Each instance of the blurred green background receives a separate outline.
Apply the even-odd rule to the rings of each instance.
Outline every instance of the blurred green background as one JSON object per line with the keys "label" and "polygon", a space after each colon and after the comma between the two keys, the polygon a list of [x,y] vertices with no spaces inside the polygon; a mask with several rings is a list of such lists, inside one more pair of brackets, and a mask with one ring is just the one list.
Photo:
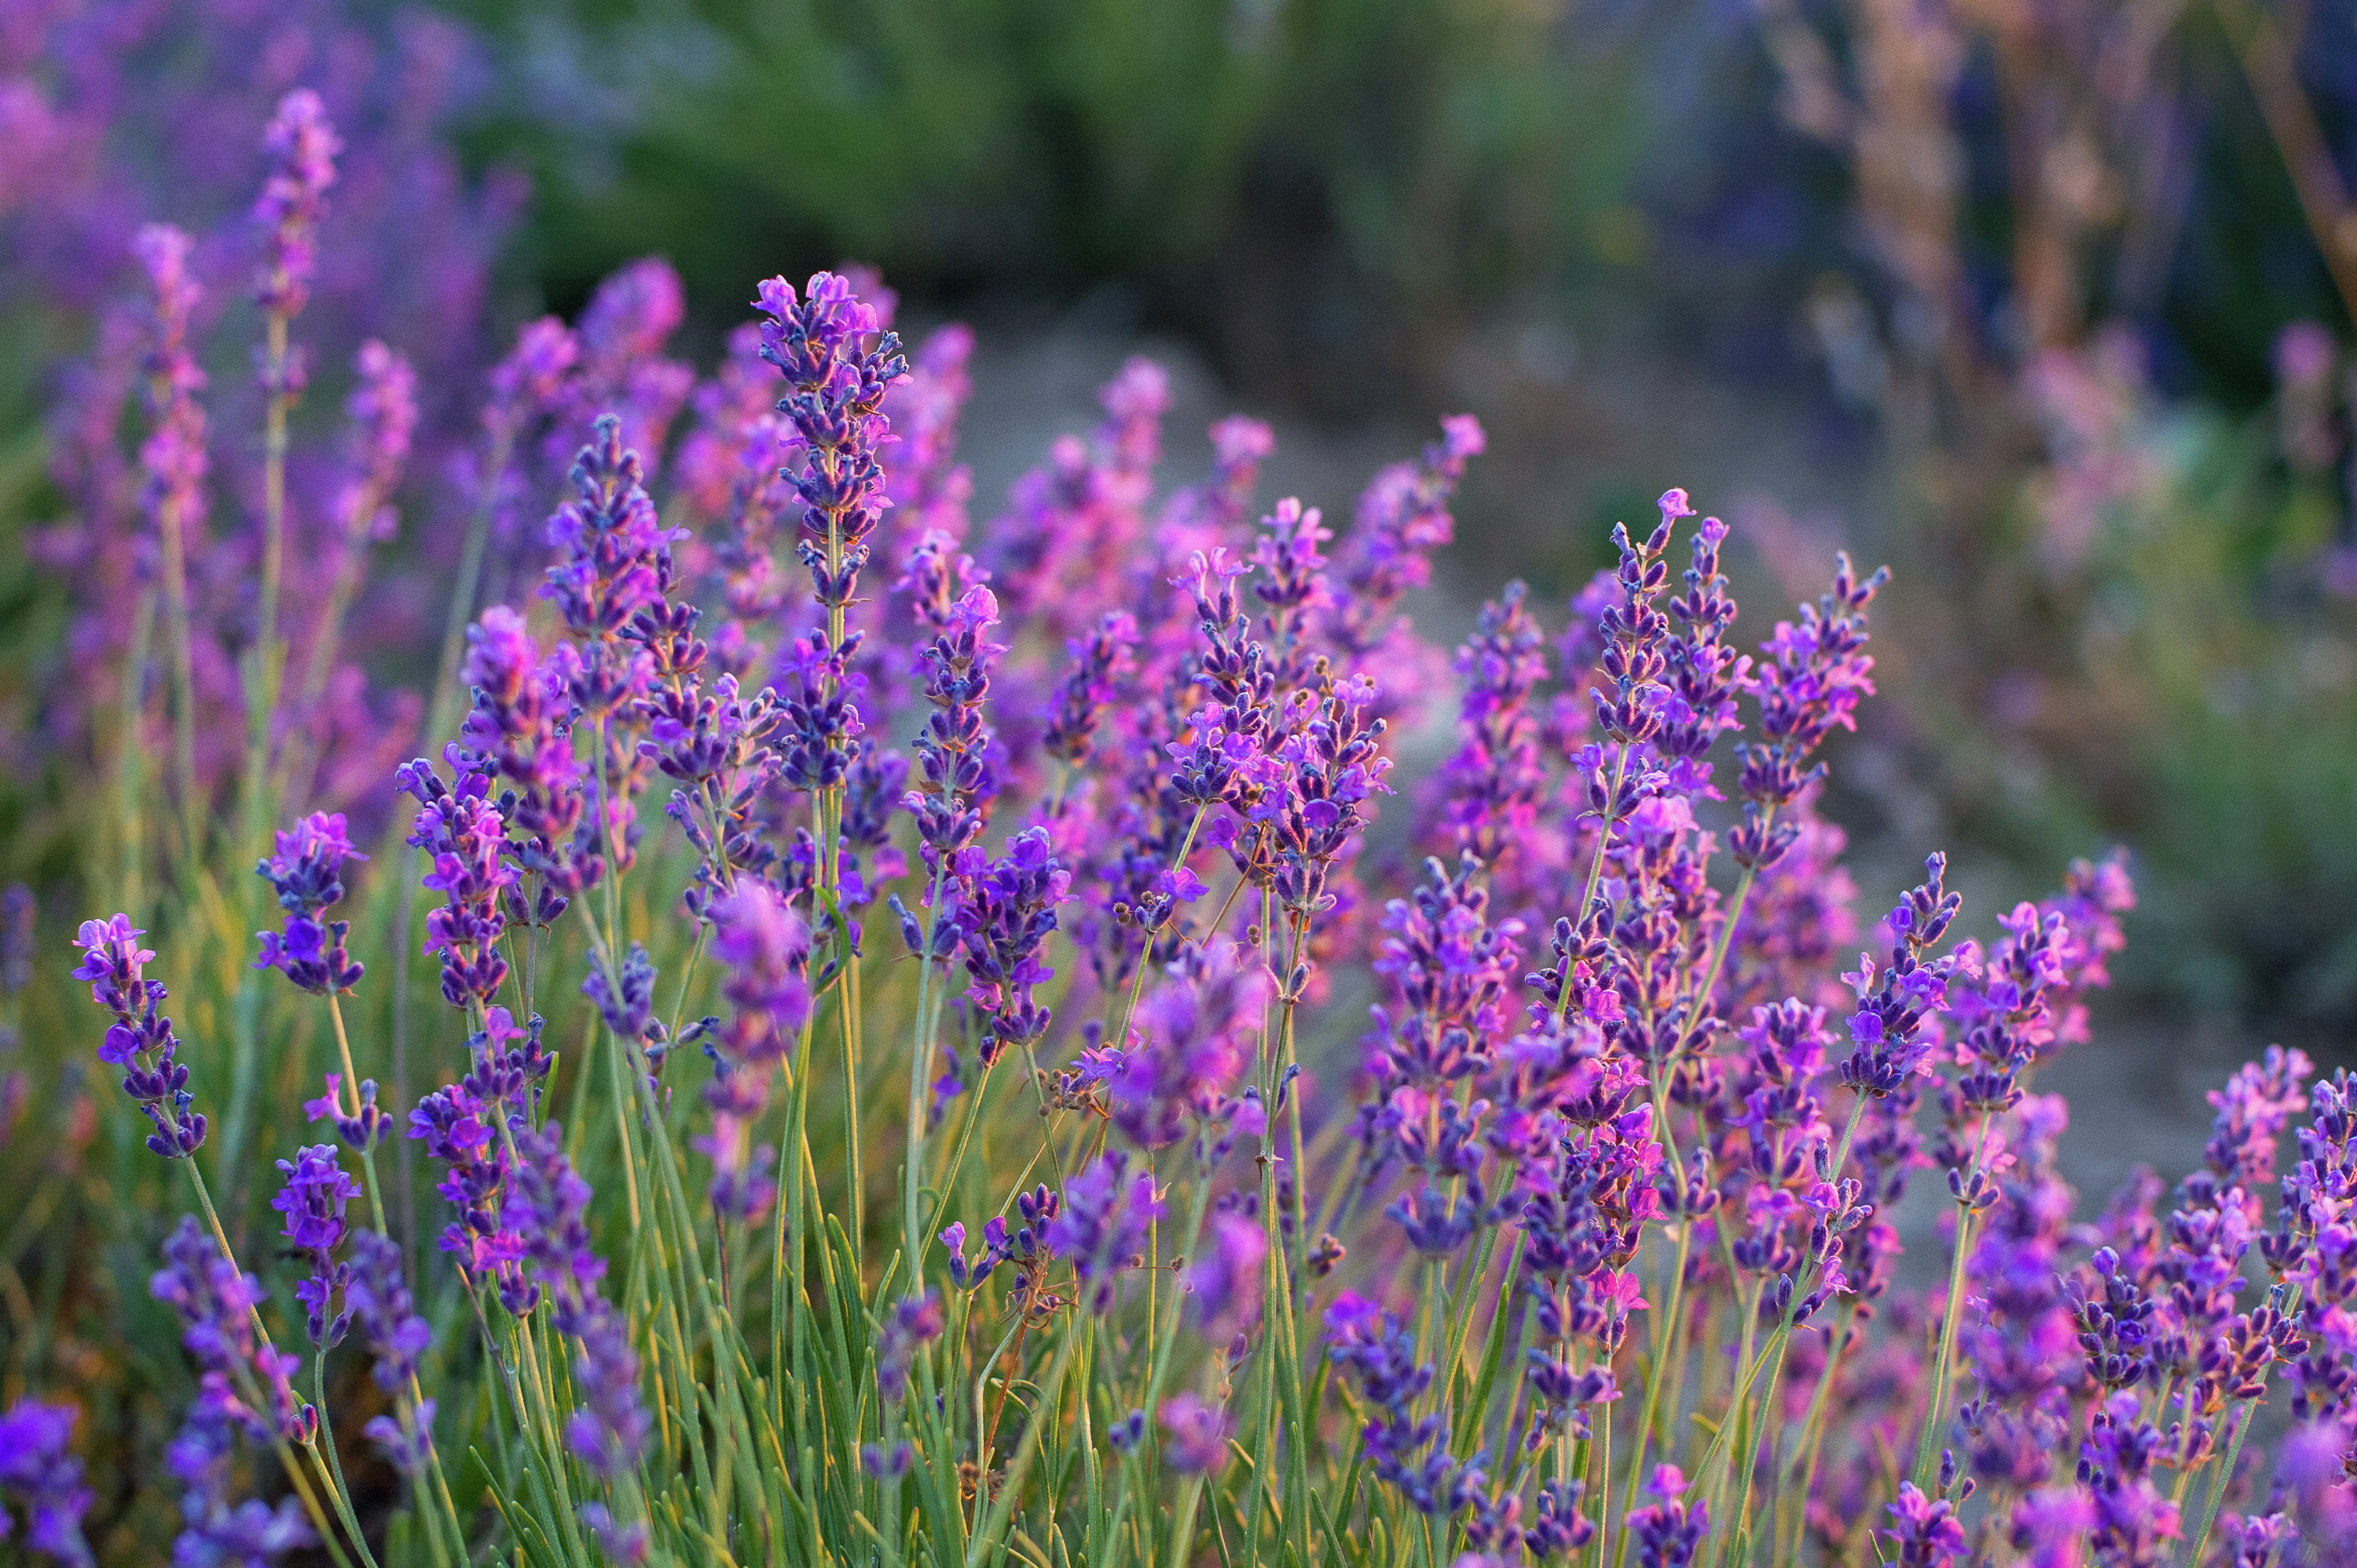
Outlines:
{"label": "blurred green background", "polygon": [[[442,128],[474,178],[521,169],[533,192],[500,255],[495,317],[576,308],[618,263],[661,253],[686,281],[690,349],[707,360],[760,276],[857,259],[882,268],[911,320],[972,319],[985,344],[968,440],[984,517],[1049,429],[1086,417],[1087,385],[1139,340],[1178,361],[1183,404],[1271,416],[1309,499],[1345,509],[1347,482],[1458,407],[1481,415],[1493,445],[1469,484],[1435,618],[1452,627],[1511,574],[1560,602],[1601,562],[1605,530],[1674,482],[1737,523],[1753,614],[1813,590],[1840,544],[1898,572],[1881,644],[1886,696],[1837,764],[1835,808],[1894,886],[1927,843],[1951,842],[1992,896],[2050,886],[2060,861],[2119,838],[2136,851],[2146,889],[2123,979],[2171,1019],[2331,1046],[2357,1021],[2357,568],[2350,528],[2349,314],[2357,284],[2357,0],[581,0],[535,6],[446,0],[473,38],[467,93]],[[40,477],[41,363],[87,317],[1,303],[0,511],[20,524],[57,507]],[[0,603],[17,649],[51,633],[40,574],[12,564]],[[2278,348],[2296,323],[2316,324],[2292,376]],[[390,7],[329,7],[383,32]]]}

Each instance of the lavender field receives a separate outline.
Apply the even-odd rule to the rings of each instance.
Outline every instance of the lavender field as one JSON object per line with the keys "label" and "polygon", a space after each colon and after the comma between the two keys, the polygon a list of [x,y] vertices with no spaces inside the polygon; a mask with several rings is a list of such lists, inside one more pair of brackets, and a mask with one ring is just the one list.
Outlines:
{"label": "lavender field", "polygon": [[2357,1560],[2357,13],[2335,5],[1761,2],[1737,16],[1630,5],[1049,7],[404,9],[319,0],[28,0],[0,26],[0,1563],[589,1568],[596,1563],[1076,1568],[1743,1568],[1865,1563],[2272,1567]]}

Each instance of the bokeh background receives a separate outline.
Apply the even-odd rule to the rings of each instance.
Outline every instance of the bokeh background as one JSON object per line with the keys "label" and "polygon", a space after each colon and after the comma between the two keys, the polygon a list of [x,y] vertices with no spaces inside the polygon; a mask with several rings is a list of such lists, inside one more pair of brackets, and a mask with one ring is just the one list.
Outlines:
{"label": "bokeh background", "polygon": [[[1375,463],[1413,449],[1441,411],[1470,410],[1492,435],[1458,507],[1459,534],[1423,618],[1450,631],[1510,575],[1559,605],[1603,561],[1608,528],[1674,482],[1737,525],[1738,585],[1752,618],[1816,590],[1835,547],[1894,568],[1878,640],[1886,694],[1836,756],[1831,813],[1851,830],[1869,905],[1944,844],[1981,918],[2115,841],[2133,849],[2144,892],[2099,1049],[2075,1057],[2084,1187],[2201,1124],[2199,1085],[2270,1038],[2344,1061],[2357,1019],[2357,538],[2351,530],[2352,326],[2357,282],[2357,0],[609,0],[422,6],[303,0],[11,0],[0,8],[0,876],[68,883],[92,832],[51,693],[88,647],[70,613],[77,585],[107,568],[84,525],[112,483],[75,388],[126,378],[127,236],[147,216],[190,227],[222,313],[239,311],[237,230],[262,160],[254,132],[286,86],[318,85],[352,148],[332,220],[368,241],[331,250],[312,317],[318,388],[303,416],[331,427],[350,341],[382,331],[419,362],[426,414],[407,511],[455,506],[448,471],[498,335],[544,309],[574,314],[617,265],[660,255],[685,285],[675,354],[708,364],[761,276],[857,260],[883,270],[909,327],[963,318],[980,334],[964,445],[984,517],[1055,434],[1092,421],[1094,387],[1140,349],[1173,370],[1172,470],[1198,469],[1210,419],[1243,408],[1276,425],[1275,488],[1341,510]],[[252,428],[235,403],[250,374],[218,373],[220,428]],[[396,595],[371,611],[391,660],[405,612]]]}

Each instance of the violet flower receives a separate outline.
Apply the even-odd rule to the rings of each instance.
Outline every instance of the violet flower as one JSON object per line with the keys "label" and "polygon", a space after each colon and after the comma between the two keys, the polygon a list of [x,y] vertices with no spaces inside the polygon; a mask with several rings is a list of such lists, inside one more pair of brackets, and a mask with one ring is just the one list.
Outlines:
{"label": "violet flower", "polygon": [[101,1061],[124,1068],[123,1088],[154,1125],[145,1145],[155,1154],[167,1159],[189,1157],[204,1142],[209,1122],[203,1113],[193,1112],[188,1068],[175,1059],[178,1045],[170,1019],[158,1011],[167,993],[161,983],[144,979],[144,965],[156,955],[137,944],[144,932],[130,926],[128,916],[118,914],[102,920],[84,921],[74,944],[84,955],[72,978],[91,983],[92,999],[114,1019],[98,1049]]}
{"label": "violet flower", "polygon": [[888,1403],[898,1404],[906,1399],[909,1371],[918,1352],[926,1345],[941,1337],[946,1325],[938,1292],[929,1289],[920,1296],[904,1297],[888,1314],[875,1341],[878,1392]]}
{"label": "violet flower", "polygon": [[335,1256],[346,1235],[345,1208],[361,1189],[339,1166],[334,1146],[324,1144],[299,1149],[296,1160],[276,1162],[285,1182],[271,1206],[283,1215],[283,1234],[288,1251],[307,1263],[310,1273],[296,1284],[296,1295],[307,1309],[308,1331],[314,1343],[324,1349],[339,1343],[350,1321],[350,1306],[338,1307],[351,1276],[351,1265]]}
{"label": "violet flower", "polygon": [[359,1327],[373,1357],[372,1377],[378,1387],[390,1394],[401,1391],[416,1376],[419,1360],[431,1343],[431,1326],[414,1310],[414,1299],[403,1277],[400,1246],[379,1232],[361,1230],[351,1237],[351,1257],[345,1283],[345,1301],[350,1317]]}
{"label": "violet flower", "polygon": [[1729,835],[1729,847],[1739,866],[1770,866],[1789,849],[1799,830],[1792,822],[1772,820],[1822,774],[1822,763],[1811,768],[1807,760],[1835,727],[1854,729],[1856,704],[1875,690],[1870,674],[1874,660],[1863,651],[1867,639],[1867,608],[1889,575],[1883,569],[1862,580],[1843,553],[1829,590],[1814,604],[1799,607],[1799,623],[1779,622],[1753,671],[1752,686],[1760,704],[1755,739],[1738,744],[1739,786],[1745,803],[1745,822]]}
{"label": "violet flower", "polygon": [[212,1235],[192,1217],[184,1215],[163,1248],[167,1265],[151,1277],[149,1294],[173,1309],[183,1325],[183,1343],[204,1375],[203,1393],[250,1441],[264,1444],[280,1436],[297,1444],[307,1442],[317,1429],[317,1412],[296,1400],[288,1379],[300,1366],[295,1356],[275,1349],[258,1336],[255,1310],[264,1297],[260,1283],[222,1254]]}
{"label": "violet flower", "polygon": [[286,917],[283,930],[259,932],[260,950],[253,968],[278,970],[299,989],[319,995],[351,992],[365,971],[345,950],[350,925],[346,920],[318,921],[317,914],[343,898],[342,865],[350,861],[366,861],[349,840],[344,813],[313,813],[276,834],[276,853],[257,864],[256,873],[269,881]]}
{"label": "violet flower", "polygon": [[[868,556],[867,542],[889,503],[880,453],[890,434],[890,421],[881,411],[887,392],[908,371],[896,334],[880,329],[875,308],[856,299],[847,281],[835,274],[813,274],[801,295],[780,276],[761,283],[755,306],[761,314],[762,357],[780,370],[788,388],[778,407],[802,435],[807,467],[791,479],[804,509],[800,554],[813,579],[817,603],[825,609],[847,607],[856,596],[857,577]],[[848,659],[851,647],[827,650],[835,658]]]}
{"label": "violet flower", "polygon": [[1057,1210],[1042,1236],[1046,1249],[1072,1262],[1078,1278],[1088,1284],[1087,1302],[1091,1310],[1102,1314],[1114,1305],[1122,1274],[1139,1264],[1151,1224],[1166,1211],[1150,1171],[1130,1172],[1127,1154],[1118,1149],[1106,1152],[1068,1181]]}
{"label": "violet flower", "polygon": [[[21,1398],[0,1416],[0,1495],[21,1510],[25,1523],[23,1540],[27,1549],[68,1568],[89,1568],[93,1561],[81,1524],[94,1498],[84,1483],[82,1465],[70,1451],[70,1437],[79,1412],[71,1406]],[[7,1509],[0,1508],[0,1541],[11,1535],[15,1524]]]}
{"label": "violet flower", "polygon": [[[326,191],[336,180],[335,160],[343,149],[317,93],[297,88],[284,96],[265,133],[264,148],[272,163],[252,216],[263,237],[263,257],[255,286],[255,300],[265,314],[284,322],[299,314],[307,304],[317,261],[317,229],[326,210]],[[299,360],[289,357],[286,383],[264,388],[270,392],[300,392],[302,379]]]}
{"label": "violet flower", "polygon": [[1071,878],[1053,854],[1047,832],[1035,827],[1014,835],[1003,858],[987,861],[978,845],[959,850],[953,864],[961,897],[952,918],[969,978],[966,1002],[984,1020],[975,1050],[985,1069],[1006,1048],[1027,1049],[1044,1036],[1051,1020],[1049,1009],[1035,999],[1036,989],[1054,975],[1042,958],[1048,937],[1058,928],[1057,908],[1064,899]]}
{"label": "violet flower", "polygon": [[1262,1025],[1275,990],[1273,978],[1255,954],[1233,941],[1218,940],[1183,950],[1162,984],[1153,988],[1138,1007],[1131,1044],[1107,1057],[1103,1065],[1116,1127],[1143,1148],[1157,1149],[1176,1142],[1191,1122],[1199,1131],[1200,1153],[1208,1162],[1222,1128],[1232,1124],[1243,1108],[1231,1097],[1257,1043],[1252,1037]]}
{"label": "violet flower", "polygon": [[1449,1455],[1446,1423],[1438,1412],[1415,1415],[1414,1408],[1434,1380],[1434,1367],[1416,1359],[1415,1337],[1398,1316],[1354,1293],[1342,1292],[1324,1312],[1325,1339],[1329,1358],[1357,1382],[1361,1397],[1376,1410],[1360,1434],[1374,1475],[1399,1491],[1413,1509],[1430,1517],[1448,1510],[1456,1468]]}
{"label": "violet flower", "polygon": [[1241,1345],[1258,1330],[1261,1319],[1267,1248],[1266,1230],[1261,1222],[1232,1215],[1215,1217],[1202,1254],[1189,1264],[1185,1274],[1186,1286],[1193,1297],[1205,1341],[1219,1349]]}
{"label": "violet flower", "polygon": [[1165,1434],[1161,1449],[1162,1461],[1177,1474],[1187,1475],[1215,1473],[1226,1467],[1233,1423],[1224,1412],[1201,1401],[1197,1395],[1183,1392],[1165,1402],[1157,1417]]}
{"label": "violet flower", "polygon": [[445,907],[427,913],[425,953],[441,953],[441,989],[446,1000],[457,1008],[489,1005],[510,971],[500,944],[506,927],[502,894],[518,881],[518,873],[505,862],[505,822],[488,798],[491,781],[457,746],[447,748],[457,784],[447,784],[423,758],[405,765],[395,773],[396,787],[420,802],[406,843],[426,852],[431,866],[421,886],[445,894]]}
{"label": "violet flower", "polygon": [[1687,1487],[1684,1475],[1676,1466],[1664,1464],[1655,1468],[1645,1488],[1661,1501],[1631,1512],[1624,1525],[1636,1547],[1635,1561],[1639,1568],[1688,1568],[1709,1525],[1707,1504],[1700,1500],[1689,1503],[1682,1499]]}
{"label": "violet flower", "polygon": [[1889,1095],[1920,1069],[1932,1047],[1921,1037],[1927,1020],[1948,1007],[1950,977],[1969,972],[1967,958],[1954,952],[1928,960],[1923,956],[1943,938],[1962,903],[1961,895],[1944,890],[1945,855],[1936,854],[1926,860],[1927,879],[1902,897],[1886,922],[1893,935],[1888,965],[1878,971],[1870,954],[1861,954],[1859,971],[1843,977],[1857,996],[1858,1009],[1848,1021],[1853,1050],[1838,1068],[1842,1082],[1867,1095]]}

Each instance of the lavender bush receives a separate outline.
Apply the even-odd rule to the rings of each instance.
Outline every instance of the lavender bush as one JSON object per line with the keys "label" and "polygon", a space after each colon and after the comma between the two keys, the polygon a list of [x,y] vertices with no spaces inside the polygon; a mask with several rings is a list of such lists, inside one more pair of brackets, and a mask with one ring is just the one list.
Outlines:
{"label": "lavender bush", "polygon": [[[1213,472],[1157,499],[1163,378],[1140,361],[983,526],[955,452],[970,338],[952,327],[906,353],[872,278],[770,279],[708,379],[660,357],[678,296],[658,269],[623,274],[578,325],[534,322],[491,373],[440,681],[418,695],[432,748],[380,783],[381,833],[318,806],[318,733],[277,716],[303,644],[265,614],[246,658],[200,682],[195,571],[217,444],[261,439],[267,489],[330,128],[299,94],[280,104],[258,237],[263,422],[231,436],[207,419],[180,234],[146,229],[141,577],[161,611],[95,712],[119,833],[94,860],[71,972],[104,1016],[63,1007],[64,961],[33,958],[29,905],[8,901],[0,994],[43,1023],[11,1047],[9,1169],[30,1195],[5,1237],[14,1405],[0,1455],[10,1550],[63,1562],[606,1563],[1596,1564],[2333,1562],[2352,1550],[2352,1083],[2276,1050],[2223,1085],[2204,1165],[2170,1189],[2145,1176],[2090,1220],[2054,1165],[2068,1110],[2034,1080],[2086,1033],[2134,893],[2119,858],[2072,865],[2056,895],[1969,929],[1943,861],[1862,932],[1839,830],[1816,814],[1828,743],[1875,690],[1867,615],[1884,579],[1836,560],[1827,590],[1744,650],[1719,557],[1729,531],[1674,489],[1554,628],[1511,585],[1450,661],[1405,621],[1483,433],[1465,417],[1372,481],[1339,538],[1316,508],[1253,499],[1269,432],[1248,419],[1215,426]],[[355,517],[382,511],[406,384],[390,347],[365,368],[346,456]],[[1929,1290],[1901,1283],[1897,1207],[1919,1170],[1943,1215]],[[547,507],[533,575],[478,614],[507,517]],[[1394,766],[1400,735],[1454,719],[1454,748],[1425,779]],[[263,506],[235,558],[284,564],[281,513]],[[97,1072],[122,1083],[101,1142],[73,1114]]]}

